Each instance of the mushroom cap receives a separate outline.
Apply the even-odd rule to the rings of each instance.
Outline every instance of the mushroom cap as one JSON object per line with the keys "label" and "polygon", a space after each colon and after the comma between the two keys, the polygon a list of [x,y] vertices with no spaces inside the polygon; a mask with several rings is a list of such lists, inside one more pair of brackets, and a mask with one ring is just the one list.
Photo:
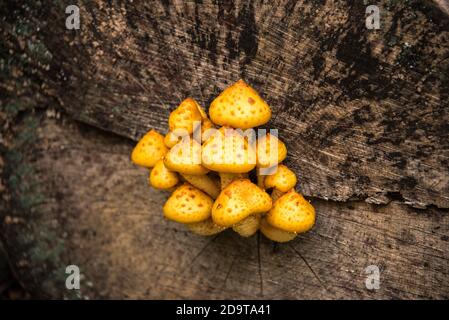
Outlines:
{"label": "mushroom cap", "polygon": [[200,190],[188,184],[184,184],[175,190],[164,205],[163,210],[165,217],[171,220],[183,223],[193,223],[206,220],[210,217],[213,201],[209,196]]}
{"label": "mushroom cap", "polygon": [[186,224],[187,228],[194,233],[203,236],[209,236],[214,235],[223,231],[227,228],[225,227],[220,226],[216,224],[215,224],[211,218],[199,222]]}
{"label": "mushroom cap", "polygon": [[181,129],[185,130],[188,134],[192,134],[195,129],[195,124],[199,124],[202,120],[205,113],[194,99],[190,98],[187,98],[181,102],[181,104],[173,111],[172,111],[169,117],[169,130],[173,131],[177,129]]}
{"label": "mushroom cap", "polygon": [[132,152],[131,157],[132,162],[137,165],[150,168],[155,166],[158,161],[164,157],[168,150],[164,143],[164,138],[161,134],[154,130],[151,130],[143,136],[139,141],[134,148]]}
{"label": "mushroom cap", "polygon": [[223,91],[211,104],[209,110],[210,117],[213,123],[224,126],[230,126],[236,128],[246,129],[256,127],[267,123],[271,117],[271,110],[267,103],[259,96],[257,92],[242,80],[241,79]]}
{"label": "mushroom cap", "polygon": [[177,173],[169,170],[165,167],[163,160],[161,158],[156,164],[152,170],[149,176],[149,181],[152,186],[157,189],[169,189],[173,187],[178,184],[179,180]]}
{"label": "mushroom cap", "polygon": [[287,149],[284,143],[279,139],[275,136],[268,133],[268,134],[258,138],[257,145],[257,166],[264,168],[269,168],[276,165],[281,162],[286,158],[287,154]]}
{"label": "mushroom cap", "polygon": [[165,135],[164,140],[164,144],[170,149],[175,145],[181,141],[182,138],[183,137],[178,135],[174,132],[170,131]]}
{"label": "mushroom cap", "polygon": [[206,193],[212,197],[214,199],[216,199],[220,193],[221,189],[220,188],[220,182],[216,179],[208,175],[196,175],[182,174],[182,177],[189,183],[195,187]]}
{"label": "mushroom cap", "polygon": [[215,223],[222,226],[229,227],[241,221],[252,214],[262,213],[268,211],[272,205],[271,197],[267,193],[247,179],[241,179],[231,182],[220,194],[213,205],[212,212],[212,218]]}
{"label": "mushroom cap", "polygon": [[265,184],[265,188],[270,189],[268,188],[273,188],[277,189],[282,192],[287,192],[291,189],[295,187],[297,180],[295,173],[286,166],[282,164],[277,166],[277,171],[272,175],[266,176],[264,183]]}
{"label": "mushroom cap", "polygon": [[245,137],[235,130],[223,127],[211,136],[203,143],[202,150],[202,160],[205,167],[211,170],[219,172],[236,173],[245,173],[251,171],[256,165],[256,156],[255,149],[250,145]]}
{"label": "mushroom cap", "polygon": [[292,232],[285,231],[278,228],[272,226],[267,222],[266,218],[262,218],[260,224],[260,230],[263,235],[269,239],[276,242],[280,242],[281,243],[290,241],[294,239],[297,235],[296,233]]}
{"label": "mushroom cap", "polygon": [[201,145],[193,139],[186,137],[189,139],[184,139],[180,142],[171,148],[164,158],[164,164],[169,170],[178,172],[184,174],[198,175],[202,175],[206,174],[209,170],[201,165]]}
{"label": "mushroom cap", "polygon": [[293,190],[290,190],[274,202],[273,206],[266,217],[269,224],[275,227],[286,231],[300,233],[305,232],[311,229],[315,222],[315,209],[302,195]]}

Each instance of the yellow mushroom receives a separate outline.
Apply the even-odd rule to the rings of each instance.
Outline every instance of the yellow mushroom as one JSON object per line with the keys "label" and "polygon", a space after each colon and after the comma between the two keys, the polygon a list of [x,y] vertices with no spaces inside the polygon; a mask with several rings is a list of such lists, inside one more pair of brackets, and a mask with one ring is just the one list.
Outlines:
{"label": "yellow mushroom", "polygon": [[206,220],[211,216],[211,212],[213,201],[209,196],[200,190],[186,183],[176,189],[169,198],[163,207],[163,211],[166,218],[182,223],[194,223]]}
{"label": "yellow mushroom", "polygon": [[[260,215],[251,215],[245,218],[233,226],[233,230],[238,233],[243,237],[247,237],[251,236],[256,233],[259,228]],[[240,179],[244,179],[248,177],[248,173],[219,173],[221,184],[221,188],[222,190],[232,182],[232,181]]]}
{"label": "yellow mushroom", "polygon": [[183,100],[179,106],[173,111],[171,113],[169,117],[169,130],[172,132],[176,130],[184,130],[188,134],[192,134],[194,131],[197,125],[199,125],[203,119],[204,111],[195,100],[191,98],[186,98],[188,99]]}
{"label": "yellow mushroom", "polygon": [[149,181],[152,186],[157,189],[163,189],[168,190],[172,188],[178,184],[179,180],[177,173],[169,170],[165,167],[163,160],[159,160],[151,171],[149,177]]}
{"label": "yellow mushroom", "polygon": [[266,212],[271,208],[272,204],[271,197],[264,191],[247,179],[242,179],[240,180],[236,180],[229,184],[220,194],[213,205],[212,212],[212,218],[215,223],[221,226],[228,227],[232,226],[251,215]]}
{"label": "yellow mushroom", "polygon": [[181,102],[181,104],[173,111],[171,113],[169,117],[169,131],[166,135],[164,141],[167,147],[171,148],[179,142],[184,136],[193,134],[201,123],[201,132],[202,132],[213,126],[207,116],[207,114],[201,106],[192,98],[187,98]]}
{"label": "yellow mushroom", "polygon": [[170,149],[164,158],[164,164],[169,170],[178,172],[182,174],[199,175],[203,175],[210,171],[201,164],[201,145],[194,140],[188,137],[184,137],[183,140]]}
{"label": "yellow mushroom", "polygon": [[[259,228],[260,215],[259,214],[255,215],[251,215],[245,218],[233,226],[233,230],[238,233],[243,237],[247,237],[251,236],[256,233]],[[242,179],[246,179],[249,175],[246,173],[219,173],[220,178],[221,182],[221,188],[222,190],[228,186],[232,181]]]}
{"label": "yellow mushroom", "polygon": [[[138,142],[131,155],[132,160],[135,164],[153,169],[149,176],[149,182],[155,188],[168,190],[176,188],[165,204],[163,208],[164,217],[182,223],[192,232],[204,236],[216,234],[230,227],[244,237],[251,236],[259,230],[269,239],[279,242],[285,242],[293,239],[300,233],[311,229],[315,222],[315,211],[312,205],[293,189],[297,180],[294,173],[284,165],[278,165],[286,158],[287,150],[285,144],[272,134],[267,134],[259,138],[256,144],[252,136],[253,130],[241,131],[265,124],[271,119],[271,109],[255,90],[240,79],[221,93],[210,105],[210,120],[204,109],[192,98],[185,99],[169,116],[169,131],[165,137],[153,130],[149,132]],[[257,169],[257,185],[247,179],[249,171]],[[176,187],[179,182],[179,174],[186,183]],[[220,182],[215,174],[208,174],[209,171],[216,171],[220,177]],[[273,189],[271,197],[264,189]],[[224,126],[218,129],[214,125]]]}
{"label": "yellow mushroom", "polygon": [[[171,148],[175,145],[181,141],[184,136],[188,135],[186,130],[182,129],[175,129],[174,131],[170,131],[165,135],[164,140],[165,145],[169,148]],[[214,131],[210,130],[214,129],[214,125],[208,118],[204,118],[201,123],[201,137],[196,139],[196,133],[199,130],[196,130],[191,138],[194,138],[198,142],[204,142]]]}
{"label": "yellow mushroom", "polygon": [[195,187],[205,192],[209,195],[214,199],[216,199],[220,193],[221,190],[219,181],[208,175],[199,175],[181,174],[182,177],[189,183]]}
{"label": "yellow mushroom", "polygon": [[265,176],[264,184],[266,189],[273,189],[271,196],[272,196],[273,201],[276,201],[282,194],[287,192],[296,186],[297,180],[295,173],[286,166],[282,164],[278,165],[275,173],[271,175]]}
{"label": "yellow mushroom", "polygon": [[234,129],[223,127],[211,136],[203,143],[202,150],[202,160],[203,166],[213,171],[229,173],[246,173],[252,170],[256,164],[256,155],[255,150],[249,143],[247,138]]}
{"label": "yellow mushroom", "polygon": [[276,242],[287,242],[293,240],[297,235],[296,233],[292,232],[285,231],[275,227],[271,226],[267,221],[265,217],[261,219],[260,225],[260,229],[261,233],[269,239]]}
{"label": "yellow mushroom", "polygon": [[[263,136],[258,138],[257,145],[257,167],[266,169],[268,171],[270,168],[277,169],[272,167],[274,167],[285,159],[287,155],[287,149],[284,143],[274,135],[268,133]],[[272,173],[271,172],[267,172],[266,176],[267,175]]]}
{"label": "yellow mushroom", "polygon": [[273,206],[266,217],[268,223],[272,226],[288,232],[300,233],[305,232],[311,229],[315,222],[315,209],[302,195],[293,190],[290,190],[274,202]]}
{"label": "yellow mushroom", "polygon": [[168,150],[164,143],[164,137],[155,130],[151,130],[143,136],[134,148],[132,152],[131,157],[132,162],[137,165],[145,167],[150,168],[154,167],[157,162],[164,157]]}
{"label": "yellow mushroom", "polygon": [[223,91],[218,97],[214,99],[210,106],[209,111],[210,117],[213,123],[224,126],[227,126],[244,129],[256,127],[267,123],[271,117],[271,110],[267,103],[259,96],[257,92],[242,80],[240,80],[235,83]]}
{"label": "yellow mushroom", "polygon": [[225,230],[227,228],[215,224],[211,218],[199,222],[186,224],[187,228],[194,233],[203,236],[209,236],[217,234]]}

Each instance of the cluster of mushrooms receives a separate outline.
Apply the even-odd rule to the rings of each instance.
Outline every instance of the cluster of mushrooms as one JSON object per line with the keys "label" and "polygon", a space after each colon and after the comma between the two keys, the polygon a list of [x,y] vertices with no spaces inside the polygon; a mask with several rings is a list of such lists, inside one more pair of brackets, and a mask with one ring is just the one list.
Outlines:
{"label": "cluster of mushrooms", "polygon": [[287,149],[284,143],[275,135],[267,133],[252,141],[241,131],[261,126],[271,119],[271,109],[255,90],[240,79],[221,93],[211,104],[209,110],[209,116],[193,98],[186,98],[169,116],[169,132],[164,136],[153,129],[144,135],[132,151],[131,159],[136,164],[150,169],[149,182],[152,187],[173,192],[163,207],[164,217],[186,225],[192,232],[204,236],[210,236],[231,228],[243,237],[250,237],[259,230],[268,238],[277,242],[286,242],[294,239],[298,234],[310,230],[315,222],[315,209],[302,195],[295,191],[297,180],[295,173],[281,162],[287,157]]}

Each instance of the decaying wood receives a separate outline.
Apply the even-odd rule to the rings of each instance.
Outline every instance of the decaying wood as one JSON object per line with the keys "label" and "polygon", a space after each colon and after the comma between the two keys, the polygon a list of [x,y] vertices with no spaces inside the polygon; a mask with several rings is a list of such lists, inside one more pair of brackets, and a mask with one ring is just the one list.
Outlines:
{"label": "decaying wood", "polygon": [[[368,30],[365,26],[365,5],[360,1],[280,1],[273,2],[252,1],[230,2],[203,1],[199,2],[171,1],[89,1],[81,2],[81,30],[65,30],[65,1],[52,3],[51,7],[27,4],[32,10],[17,10],[35,19],[45,13],[46,18],[36,36],[51,57],[32,78],[40,76],[42,96],[52,97],[74,118],[136,140],[151,127],[165,131],[168,114],[184,97],[192,96],[205,106],[226,86],[241,78],[253,85],[271,105],[275,114],[268,126],[280,129],[280,135],[287,143],[290,154],[288,164],[295,169],[302,183],[301,191],[307,195],[332,200],[362,199],[372,203],[386,203],[392,199],[399,199],[416,207],[435,206],[449,208],[448,94],[449,80],[449,18],[429,1],[378,1],[381,12],[381,30]],[[12,16],[6,20],[6,29],[10,28],[17,20]],[[19,42],[13,50],[28,52],[27,46],[22,50]],[[442,9],[447,2],[439,1]]]}
{"label": "decaying wood", "polygon": [[[446,13],[447,1],[437,0],[440,10],[429,1],[377,1],[381,9],[381,30],[365,29],[365,6],[362,1],[222,1],[183,2],[179,1],[81,1],[81,30],[65,30],[65,7],[73,1],[22,2],[0,1],[0,11],[9,13],[1,21],[0,102],[0,193],[0,232],[17,278],[35,297],[204,298],[449,298],[449,218],[447,210],[449,203],[449,102],[449,20]],[[191,95],[206,107],[221,90],[241,77],[256,88],[275,111],[268,127],[278,128],[289,149],[288,165],[298,173],[301,191],[312,198],[318,214],[316,227],[290,244],[275,246],[263,237],[241,238],[230,231],[205,239],[191,234],[183,226],[162,219],[161,207],[167,195],[147,187],[146,172],[131,165],[128,157],[134,141],[151,127],[164,132],[169,112],[184,98]],[[83,273],[81,291],[65,290],[65,266],[76,263]],[[367,290],[365,268],[373,264],[381,268],[380,290]],[[68,114],[59,120],[49,120],[33,109],[53,107],[46,114],[55,115],[54,105]],[[71,118],[117,134],[123,138],[74,122]]]}
{"label": "decaying wood", "polygon": [[[65,267],[70,264],[79,265],[83,276],[78,297],[88,298],[283,298],[449,298],[449,216],[445,210],[434,208],[419,210],[395,201],[387,205],[375,205],[360,201],[342,203],[313,199],[318,215],[315,229],[288,244],[276,245],[261,236],[259,249],[257,236],[245,239],[228,230],[215,237],[206,238],[193,235],[179,224],[163,219],[161,206],[168,195],[147,186],[147,170],[131,165],[129,158],[133,142],[66,120],[47,119],[40,115],[26,115],[15,129],[16,137],[7,154],[8,164],[6,170],[12,195],[7,209],[1,212],[1,233],[17,274],[28,290],[38,297],[77,297],[74,292],[65,289]],[[368,290],[365,286],[366,277],[365,268],[376,264],[380,269],[380,290]]]}

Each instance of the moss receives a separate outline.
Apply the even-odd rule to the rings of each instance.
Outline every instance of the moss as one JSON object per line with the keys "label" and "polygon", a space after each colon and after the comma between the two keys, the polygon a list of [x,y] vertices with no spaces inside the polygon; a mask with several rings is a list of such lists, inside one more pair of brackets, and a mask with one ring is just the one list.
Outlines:
{"label": "moss", "polygon": [[419,51],[416,47],[406,44],[402,45],[402,50],[397,60],[397,63],[403,66],[410,68],[416,68],[420,63],[422,59],[422,58]]}
{"label": "moss", "polygon": [[31,41],[32,40],[28,41],[28,48],[31,55],[33,59],[37,59],[42,63],[46,64],[50,63],[53,57],[49,50],[47,48],[44,44],[44,43],[39,40]]}
{"label": "moss", "polygon": [[[40,142],[37,130],[40,126],[42,116],[32,112],[23,114],[16,126],[17,133],[13,139],[10,149],[5,151],[6,165],[5,170],[7,186],[11,196],[11,200],[5,212],[10,216],[22,218],[23,222],[10,224],[5,228],[6,232],[14,234],[15,244],[14,248],[9,248],[16,259],[25,261],[25,265],[17,270],[21,279],[28,283],[34,283],[34,279],[44,279],[42,286],[34,288],[26,288],[32,291],[52,297],[61,297],[65,283],[65,268],[68,264],[65,260],[68,255],[63,237],[59,234],[59,230],[51,223],[58,218],[53,207],[42,205],[51,201],[46,191],[46,187],[35,164],[35,151]],[[77,298],[75,293],[67,292],[67,298]],[[30,277],[33,281],[26,281]]]}
{"label": "moss", "polygon": [[120,108],[116,107],[113,107],[112,110],[112,112],[116,114],[120,113]]}
{"label": "moss", "polygon": [[19,246],[25,248],[33,244],[35,240],[34,236],[29,232],[21,232],[16,235],[16,240]]}
{"label": "moss", "polygon": [[31,110],[40,106],[45,93],[43,84],[50,79],[48,73],[53,56],[45,43],[44,33],[40,31],[45,29],[46,20],[41,18],[49,8],[43,8],[41,1],[21,3],[9,1],[0,1],[0,12],[11,12],[3,18],[2,22],[0,48],[0,74],[2,102],[0,104],[0,111],[6,112],[6,122],[13,122],[22,111]]}

